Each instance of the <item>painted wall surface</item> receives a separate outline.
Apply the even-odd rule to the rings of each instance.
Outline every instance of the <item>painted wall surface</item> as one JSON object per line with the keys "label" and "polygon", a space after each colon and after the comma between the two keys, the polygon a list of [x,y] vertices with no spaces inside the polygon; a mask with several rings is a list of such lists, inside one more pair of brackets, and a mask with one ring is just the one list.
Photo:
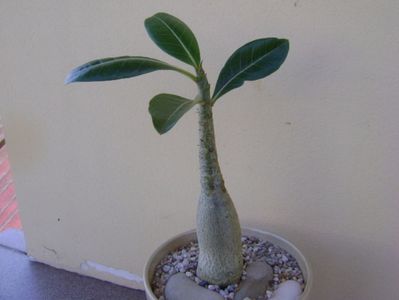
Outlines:
{"label": "painted wall surface", "polygon": [[[197,148],[197,118],[195,110],[188,113],[170,133],[160,137],[154,130],[147,110],[150,97],[165,91],[192,98],[196,93],[195,86],[178,74],[165,72],[152,73],[135,79],[103,83],[64,85],[63,81],[69,69],[94,58],[124,55],[144,55],[159,58],[187,67],[164,54],[147,37],[143,24],[144,19],[159,11],[170,12],[186,21],[197,36],[210,81],[214,83],[219,71],[230,54],[247,41],[268,35],[290,38],[291,50],[286,62],[280,70],[267,79],[249,83],[221,98],[215,107],[218,150],[227,185],[239,212],[242,224],[278,233],[289,239],[301,249],[313,265],[315,276],[312,300],[359,299],[397,299],[399,271],[399,99],[399,17],[399,2],[395,0],[321,1],[301,0],[227,1],[45,1],[0,1],[1,84],[0,105],[30,255],[51,265],[117,282],[124,285],[140,287],[140,277],[145,260],[156,246],[174,234],[194,227],[197,196],[199,192]],[[114,273],[125,274],[126,280],[96,269],[96,263],[112,268]]]}

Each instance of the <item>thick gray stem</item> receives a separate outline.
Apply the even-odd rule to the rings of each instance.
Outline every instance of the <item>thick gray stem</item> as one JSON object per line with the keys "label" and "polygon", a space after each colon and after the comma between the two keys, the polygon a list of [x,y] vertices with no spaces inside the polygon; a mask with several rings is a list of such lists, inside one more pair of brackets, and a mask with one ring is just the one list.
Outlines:
{"label": "thick gray stem", "polygon": [[237,214],[232,201],[225,187],[223,178],[218,161],[216,147],[213,121],[212,106],[209,100],[209,85],[204,74],[203,80],[199,82],[200,96],[204,101],[200,106],[198,111],[199,115],[200,139],[199,152],[201,180],[201,193],[199,200],[197,214],[197,233],[200,253],[197,271],[197,275],[201,278],[213,284],[226,285],[237,282],[241,275],[243,266],[241,242],[241,230]]}

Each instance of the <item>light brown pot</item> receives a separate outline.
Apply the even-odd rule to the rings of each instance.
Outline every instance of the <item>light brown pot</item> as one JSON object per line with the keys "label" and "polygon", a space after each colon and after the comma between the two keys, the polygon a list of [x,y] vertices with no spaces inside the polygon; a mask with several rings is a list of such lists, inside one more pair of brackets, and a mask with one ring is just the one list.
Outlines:
{"label": "light brown pot", "polygon": [[[162,259],[169,253],[179,247],[183,246],[192,241],[196,240],[196,234],[195,230],[190,230],[190,231],[180,234],[170,239],[157,248],[148,260],[144,269],[144,283],[147,300],[159,300],[154,294],[151,288],[151,282],[154,275],[155,268]],[[262,240],[270,241],[272,243],[284,249],[296,258],[306,281],[306,286],[300,300],[310,300],[310,292],[313,280],[312,271],[309,263],[300,251],[291,243],[278,235],[268,232],[255,229],[246,228],[242,228],[243,235],[254,236]]]}

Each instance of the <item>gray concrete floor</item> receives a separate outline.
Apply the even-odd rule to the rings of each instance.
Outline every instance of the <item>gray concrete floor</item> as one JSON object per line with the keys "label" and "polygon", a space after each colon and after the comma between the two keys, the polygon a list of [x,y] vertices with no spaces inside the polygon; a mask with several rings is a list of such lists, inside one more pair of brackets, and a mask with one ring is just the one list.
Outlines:
{"label": "gray concrete floor", "polygon": [[40,263],[30,261],[29,259],[23,252],[6,247],[0,245],[0,300],[103,300],[145,300],[144,292],[127,288],[62,270],[56,269]]}

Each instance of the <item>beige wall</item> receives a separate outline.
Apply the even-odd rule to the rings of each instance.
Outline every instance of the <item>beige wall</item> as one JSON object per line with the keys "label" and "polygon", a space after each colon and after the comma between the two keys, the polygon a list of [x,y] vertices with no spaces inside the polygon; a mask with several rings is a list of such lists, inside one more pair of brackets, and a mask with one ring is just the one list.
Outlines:
{"label": "beige wall", "polygon": [[174,73],[160,72],[129,80],[110,83],[63,85],[63,79],[70,69],[93,58],[131,54],[152,56],[174,62],[147,38],[142,20],[158,11],[170,12],[186,21],[197,35],[210,80],[214,82],[227,57],[238,47],[249,40],[266,36],[288,37],[291,42],[291,52],[281,70],[266,80],[250,83],[220,99],[215,108],[219,153],[227,184],[244,224],[276,232],[293,241],[311,261],[315,274],[313,300],[360,299],[397,299],[399,271],[399,173],[398,26],[399,2],[395,0],[321,1],[292,0],[272,1],[0,1],[1,84],[0,113],[3,118],[29,252],[34,258],[56,266],[110,280],[129,286],[141,287],[134,275],[125,280],[94,269],[84,262],[90,261],[140,276],[146,258],[159,243],[174,234],[194,227],[198,191],[197,128],[195,111],[188,113],[170,133],[160,137],[153,129],[147,109],[149,99],[159,92],[169,92],[188,97],[195,95],[195,89],[188,80]]}

